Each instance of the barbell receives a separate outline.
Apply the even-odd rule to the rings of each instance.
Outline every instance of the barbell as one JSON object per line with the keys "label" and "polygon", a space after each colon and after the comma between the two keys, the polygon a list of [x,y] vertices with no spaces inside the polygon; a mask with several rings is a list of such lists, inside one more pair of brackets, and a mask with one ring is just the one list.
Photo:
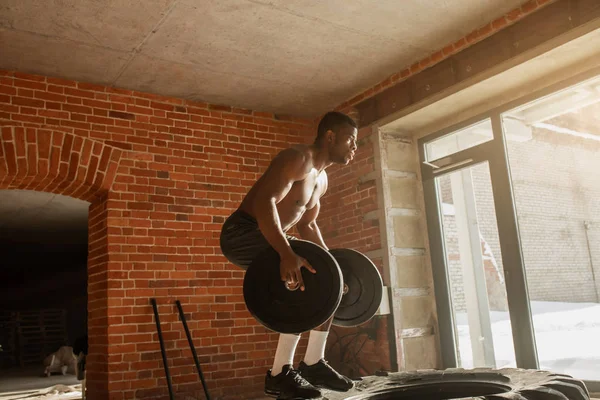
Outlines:
{"label": "barbell", "polygon": [[302,267],[302,274],[305,290],[290,290],[280,278],[280,256],[271,246],[257,256],[246,271],[243,284],[244,300],[249,311],[257,321],[274,332],[297,334],[311,330],[321,325],[333,316],[333,325],[346,327],[357,326],[371,319],[379,308],[383,294],[383,283],[378,270],[369,258],[356,250],[340,248],[328,250],[311,242],[299,239],[289,241],[293,251],[308,261],[315,270],[315,275]]}

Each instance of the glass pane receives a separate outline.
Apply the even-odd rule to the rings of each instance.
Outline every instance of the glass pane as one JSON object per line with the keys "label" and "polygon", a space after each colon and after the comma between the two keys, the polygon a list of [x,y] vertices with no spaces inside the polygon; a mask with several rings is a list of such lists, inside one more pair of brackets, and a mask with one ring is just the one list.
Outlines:
{"label": "glass pane", "polygon": [[459,366],[464,368],[481,367],[516,367],[512,336],[495,214],[490,175],[487,163],[483,163],[436,178],[440,208],[443,212],[443,232],[450,284],[451,300],[454,318],[458,352]]}
{"label": "glass pane", "polygon": [[600,281],[600,80],[594,80],[560,92],[505,114],[503,120],[517,213],[540,368],[570,375],[583,380],[600,380]]}
{"label": "glass pane", "polygon": [[473,125],[427,143],[425,149],[427,161],[433,161],[450,155],[455,153],[475,146],[493,139],[491,120],[486,120]]}

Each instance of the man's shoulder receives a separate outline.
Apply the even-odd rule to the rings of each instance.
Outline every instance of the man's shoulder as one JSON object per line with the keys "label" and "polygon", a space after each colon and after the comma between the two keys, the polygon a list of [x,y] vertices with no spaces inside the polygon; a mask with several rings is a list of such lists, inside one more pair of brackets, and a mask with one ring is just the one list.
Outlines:
{"label": "man's shoulder", "polygon": [[300,145],[298,146],[292,146],[280,151],[274,158],[271,163],[271,168],[279,170],[284,170],[296,177],[295,180],[303,180],[312,168],[312,154],[309,149]]}
{"label": "man's shoulder", "polygon": [[306,163],[312,161],[312,154],[310,151],[308,146],[304,145],[294,145],[281,151],[277,154],[276,158],[283,158],[287,161],[301,163]]}
{"label": "man's shoulder", "polygon": [[306,156],[310,156],[313,154],[310,150],[310,146],[303,144],[295,144],[288,148],[288,150],[302,154]]}

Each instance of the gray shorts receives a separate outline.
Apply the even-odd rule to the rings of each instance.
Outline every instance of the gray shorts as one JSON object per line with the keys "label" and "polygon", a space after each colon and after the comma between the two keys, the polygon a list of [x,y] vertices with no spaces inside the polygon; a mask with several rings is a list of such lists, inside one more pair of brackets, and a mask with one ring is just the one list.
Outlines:
{"label": "gray shorts", "polygon": [[[233,264],[245,270],[249,267],[253,260],[263,251],[271,247],[259,228],[256,219],[242,210],[236,210],[225,222],[222,227],[220,238],[220,245],[223,255]],[[288,241],[295,239],[293,236],[286,235]]]}

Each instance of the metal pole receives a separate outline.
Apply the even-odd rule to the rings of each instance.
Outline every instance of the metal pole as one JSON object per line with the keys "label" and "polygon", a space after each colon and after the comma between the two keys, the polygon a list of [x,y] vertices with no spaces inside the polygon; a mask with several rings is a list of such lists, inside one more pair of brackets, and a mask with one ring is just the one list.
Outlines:
{"label": "metal pole", "polygon": [[165,373],[169,392],[169,396],[171,400],[174,400],[173,392],[170,375],[168,367],[167,359],[162,334],[159,317],[156,300],[155,298],[151,298],[151,303],[153,307],[158,334]]}
{"label": "metal pole", "polygon": [[492,124],[494,132],[496,151],[489,159],[490,171],[498,232],[504,269],[507,296],[517,367],[525,369],[538,369],[539,365],[528,291],[525,266],[520,239],[509,164],[505,139],[500,114],[492,115]]}
{"label": "metal pole", "polygon": [[434,290],[438,315],[439,337],[442,368],[455,368],[459,366],[457,351],[456,337],[454,329],[454,314],[451,302],[450,284],[446,262],[447,262],[442,226],[442,216],[438,201],[438,191],[436,185],[435,178],[423,181],[423,186],[426,209],[426,215],[429,239],[431,248],[431,260],[433,271]]}
{"label": "metal pole", "polygon": [[179,300],[175,301],[179,311],[180,318],[183,324],[186,334],[194,360],[198,373],[202,383],[205,394],[207,400],[210,400],[210,396],[208,390],[200,365],[198,357],[191,336],[181,304]]}
{"label": "metal pole", "polygon": [[595,269],[594,265],[593,260],[592,252],[589,239],[589,234],[588,232],[591,226],[591,223],[587,221],[584,221],[584,228],[585,234],[588,253],[590,261],[590,265],[592,277],[592,280],[594,285],[596,297],[596,302],[600,304],[600,295],[598,291],[598,286],[596,282]]}
{"label": "metal pole", "polygon": [[450,173],[452,196],[455,209],[455,219],[458,232],[458,241],[460,261],[462,265],[463,279],[463,286],[466,304],[467,315],[474,367],[488,367],[495,368],[496,364],[488,295],[485,275],[483,258],[481,252],[481,240],[476,206],[475,191],[472,176],[472,167]]}

